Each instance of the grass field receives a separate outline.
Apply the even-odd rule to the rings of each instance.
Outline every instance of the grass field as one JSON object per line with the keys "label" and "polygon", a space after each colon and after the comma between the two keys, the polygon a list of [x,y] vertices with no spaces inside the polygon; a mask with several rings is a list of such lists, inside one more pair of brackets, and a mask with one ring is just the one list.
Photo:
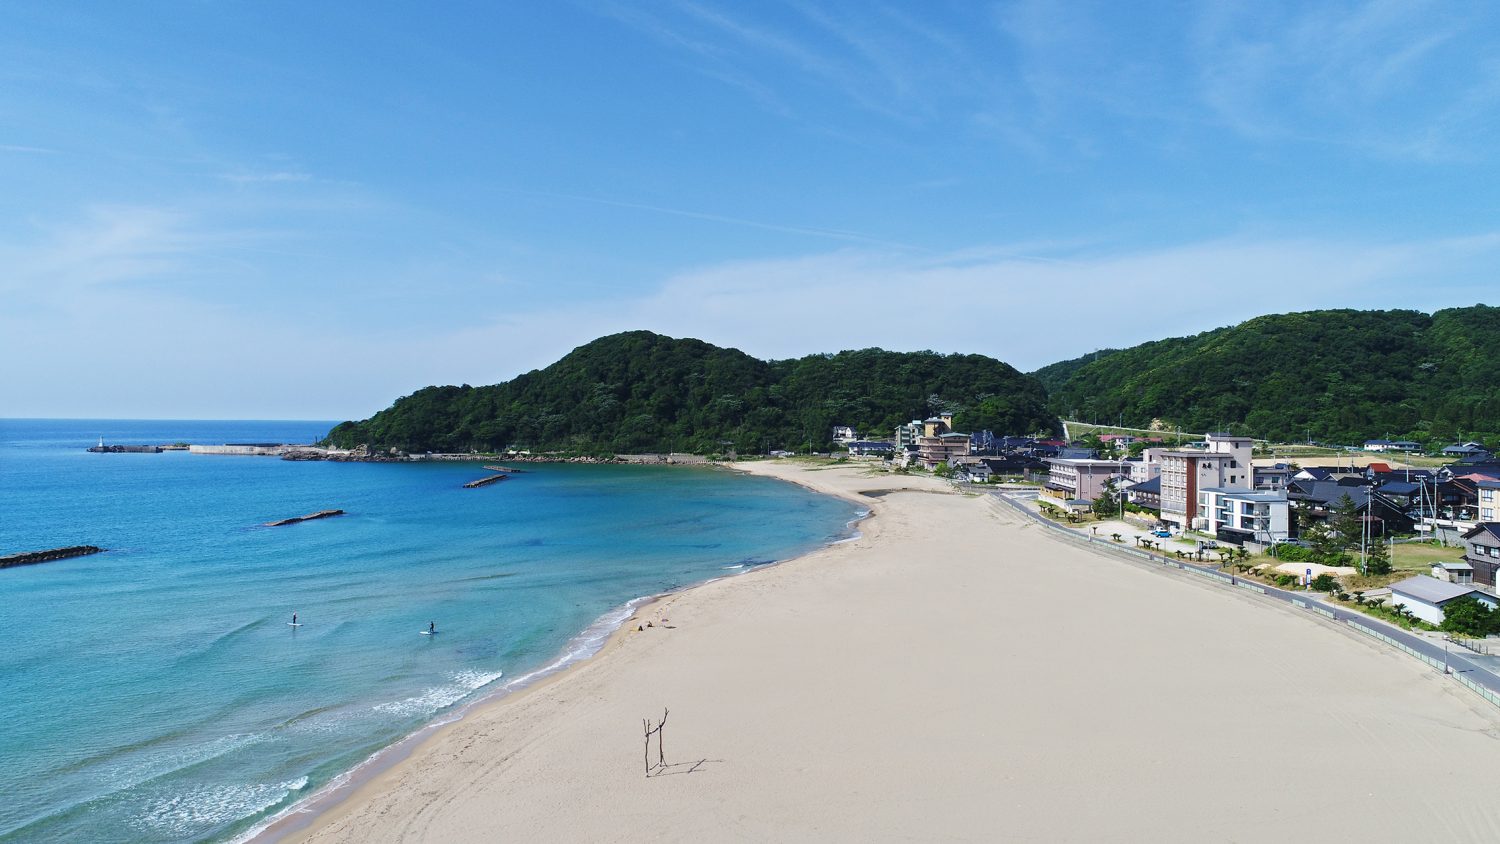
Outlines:
{"label": "grass field", "polygon": [[1452,546],[1437,546],[1425,543],[1411,543],[1392,546],[1392,568],[1428,571],[1434,562],[1455,562],[1460,560],[1464,553],[1464,549]]}

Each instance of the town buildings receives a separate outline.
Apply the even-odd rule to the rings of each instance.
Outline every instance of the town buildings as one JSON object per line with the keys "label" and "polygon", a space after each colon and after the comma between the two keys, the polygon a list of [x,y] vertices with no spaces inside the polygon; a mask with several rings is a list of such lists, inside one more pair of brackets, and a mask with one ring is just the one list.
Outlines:
{"label": "town buildings", "polygon": [[1290,510],[1287,495],[1283,492],[1252,492],[1237,488],[1208,488],[1199,492],[1200,511],[1207,520],[1206,531],[1217,538],[1237,545],[1249,541],[1267,545],[1286,541],[1290,536]]}
{"label": "town buildings", "polygon": [[1393,441],[1381,439],[1366,441],[1363,446],[1364,451],[1378,452],[1418,453],[1422,451],[1422,447],[1419,443],[1408,441]]}
{"label": "town buildings", "polygon": [[1208,520],[1201,510],[1199,491],[1211,489],[1250,491],[1253,487],[1252,451],[1254,442],[1249,438],[1217,433],[1207,435],[1203,450],[1177,450],[1161,452],[1161,519],[1173,523],[1181,529],[1207,530]]}
{"label": "town buildings", "polygon": [[1106,483],[1112,479],[1120,480],[1128,477],[1129,468],[1125,461],[1113,460],[1066,458],[1049,458],[1047,462],[1050,475],[1043,489],[1049,494],[1060,499],[1093,501],[1102,495]]}
{"label": "town buildings", "polygon": [[924,468],[931,470],[948,463],[953,459],[968,456],[970,447],[969,434],[952,431],[952,414],[945,413],[923,421],[923,435],[917,441],[917,459]]}

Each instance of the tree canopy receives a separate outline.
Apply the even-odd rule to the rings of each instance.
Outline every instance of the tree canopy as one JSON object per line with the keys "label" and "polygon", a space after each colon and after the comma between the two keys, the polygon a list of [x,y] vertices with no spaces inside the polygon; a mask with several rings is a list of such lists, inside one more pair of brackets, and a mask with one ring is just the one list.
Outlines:
{"label": "tree canopy", "polygon": [[1265,316],[1189,337],[1166,339],[1055,364],[1033,373],[1050,388],[1050,407],[1063,417],[1147,427],[1155,420],[1185,431],[1225,431],[1285,442],[1312,440],[1346,443],[1382,438],[1409,439],[1431,444],[1460,439],[1494,440],[1500,430],[1500,308],[1478,305],[1427,313],[1405,310],[1328,310]]}
{"label": "tree canopy", "polygon": [[990,357],[926,352],[902,353],[868,349],[769,362],[693,339],[674,339],[643,330],[604,337],[578,348],[550,366],[496,385],[427,387],[401,399],[369,419],[336,425],[326,441],[341,448],[361,444],[415,451],[493,451],[511,447],[593,453],[761,451],[769,449],[829,448],[834,425],[848,425],[887,439],[898,424],[940,412],[953,412],[958,430],[984,429],[1013,434],[1059,430],[1057,419],[1046,408],[1046,392],[1037,381]]}

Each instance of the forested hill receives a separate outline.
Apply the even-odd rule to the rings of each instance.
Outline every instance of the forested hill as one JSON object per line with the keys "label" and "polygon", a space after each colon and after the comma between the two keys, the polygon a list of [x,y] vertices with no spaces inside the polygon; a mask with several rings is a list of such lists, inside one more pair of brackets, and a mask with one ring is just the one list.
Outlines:
{"label": "forested hill", "polygon": [[1057,418],[1046,409],[1046,392],[1040,383],[997,360],[977,355],[945,355],[929,352],[901,353],[870,349],[768,362],[697,340],[671,338],[640,330],[604,337],[580,347],[552,365],[494,386],[425,387],[365,421],[341,423],[330,432],[327,442],[343,448],[364,444],[414,451],[491,451],[511,447],[591,453],[632,453],[666,451],[718,452],[728,443],[743,452],[828,446],[833,425],[846,425],[888,439],[896,425],[944,410],[955,412],[958,430],[983,429],[1012,434],[1058,430]]}
{"label": "forested hill", "polygon": [[1500,431],[1500,308],[1481,305],[1435,312],[1331,310],[1267,316],[1189,337],[1169,339],[1053,365],[1033,375],[1066,373],[1050,386],[1052,410],[1065,417],[1147,427],[1153,420],[1187,431],[1226,430],[1279,441],[1313,440],[1352,443],[1378,438],[1411,439],[1421,442],[1493,437]]}
{"label": "forested hill", "polygon": [[1061,387],[1083,366],[1100,358],[1119,351],[1115,349],[1106,349],[1096,351],[1080,357],[1051,364],[1028,374],[1037,379],[1050,394],[1056,391]]}

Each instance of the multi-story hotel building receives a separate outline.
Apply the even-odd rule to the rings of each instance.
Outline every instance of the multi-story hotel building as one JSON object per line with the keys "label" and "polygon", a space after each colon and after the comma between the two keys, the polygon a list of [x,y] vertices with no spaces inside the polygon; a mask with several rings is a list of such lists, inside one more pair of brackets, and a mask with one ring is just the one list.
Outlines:
{"label": "multi-story hotel building", "polygon": [[1209,528],[1207,514],[1202,511],[1199,492],[1210,489],[1251,491],[1254,483],[1252,461],[1253,442],[1250,438],[1214,433],[1206,436],[1206,449],[1168,451],[1161,453],[1161,517],[1163,521],[1175,523],[1179,528],[1205,530]]}

